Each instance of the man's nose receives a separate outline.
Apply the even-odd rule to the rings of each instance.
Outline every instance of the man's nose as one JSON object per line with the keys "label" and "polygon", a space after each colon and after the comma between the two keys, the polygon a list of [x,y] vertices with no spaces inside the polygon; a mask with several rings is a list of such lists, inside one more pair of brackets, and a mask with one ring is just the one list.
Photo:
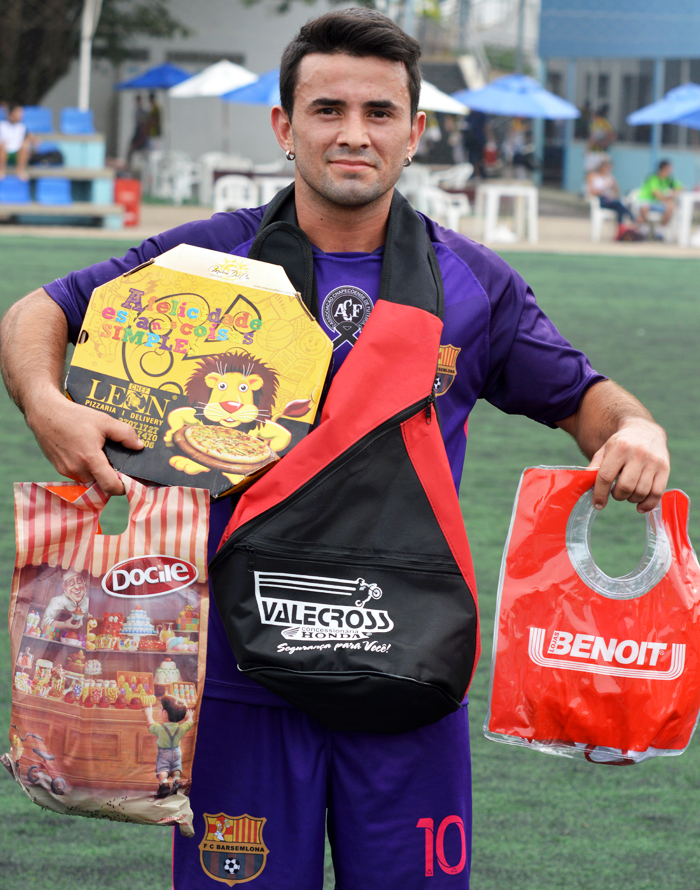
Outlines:
{"label": "man's nose", "polygon": [[343,124],[338,135],[338,140],[339,144],[344,144],[354,149],[362,148],[368,146],[370,142],[369,134],[366,121],[363,114],[354,114],[350,113],[344,117]]}

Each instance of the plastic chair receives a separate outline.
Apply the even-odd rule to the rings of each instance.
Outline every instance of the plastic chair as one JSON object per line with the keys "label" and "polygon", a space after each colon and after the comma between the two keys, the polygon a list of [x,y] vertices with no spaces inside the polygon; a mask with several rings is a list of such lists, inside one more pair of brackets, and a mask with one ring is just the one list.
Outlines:
{"label": "plastic chair", "polygon": [[83,110],[76,108],[68,107],[62,109],[60,113],[59,126],[61,133],[68,135],[80,135],[91,134],[95,132],[93,114],[91,109]]}
{"label": "plastic chair", "polygon": [[259,176],[261,177],[254,177],[254,181],[259,188],[259,201],[261,205],[266,205],[272,200],[277,193],[285,188],[294,181],[293,177]]}
{"label": "plastic chair", "polygon": [[428,209],[425,203],[424,194],[424,188],[430,186],[430,169],[425,165],[414,162],[412,166],[403,168],[400,178],[397,184],[398,189],[403,196],[407,199],[416,210],[427,213]]}
{"label": "plastic chair", "polygon": [[36,199],[38,203],[48,205],[66,205],[72,203],[71,184],[70,179],[60,178],[50,178],[41,178],[36,181]]}
{"label": "plastic chair", "polygon": [[14,204],[25,203],[29,203],[31,199],[29,182],[22,180],[15,176],[7,176],[0,180],[0,203]]}
{"label": "plastic chair", "polygon": [[223,212],[248,207],[254,207],[258,205],[258,187],[249,177],[232,174],[221,177],[214,182],[214,213]]}
{"label": "plastic chair", "polygon": [[450,190],[457,191],[464,190],[474,171],[473,165],[465,162],[444,170],[436,171],[430,175],[430,184]]}
{"label": "plastic chair", "polygon": [[590,207],[591,241],[599,243],[602,239],[602,232],[603,222],[610,221],[616,222],[617,218],[616,212],[612,210],[601,208],[599,196],[592,195],[588,197]]}
{"label": "plastic chair", "polygon": [[25,106],[23,110],[23,120],[28,131],[33,134],[46,133],[52,133],[54,128],[52,108],[38,106]]}
{"label": "plastic chair", "polygon": [[470,215],[471,207],[466,195],[459,193],[448,193],[437,187],[428,185],[423,187],[420,194],[420,202],[425,208],[428,215],[432,217],[444,220],[446,227],[458,232],[461,219]]}
{"label": "plastic chair", "polygon": [[204,205],[211,205],[213,201],[213,193],[214,175],[216,171],[225,171],[232,174],[241,173],[247,173],[253,170],[253,161],[241,156],[223,152],[216,152],[212,151],[202,155],[199,160],[202,170],[199,197],[200,203]]}
{"label": "plastic chair", "polygon": [[[192,198],[194,186],[200,182],[202,173],[201,164],[192,161],[186,152],[169,151],[159,156],[152,169],[153,177],[151,182],[152,194],[159,198],[172,200],[174,204],[181,205],[184,200]],[[151,155],[157,154],[153,151]]]}

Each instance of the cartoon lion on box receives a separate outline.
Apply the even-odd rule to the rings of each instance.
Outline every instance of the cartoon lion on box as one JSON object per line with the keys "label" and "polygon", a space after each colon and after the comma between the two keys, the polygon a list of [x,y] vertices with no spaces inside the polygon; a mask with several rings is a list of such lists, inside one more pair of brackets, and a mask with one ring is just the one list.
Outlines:
{"label": "cartoon lion on box", "polygon": [[[166,444],[178,442],[178,430],[196,425],[235,429],[267,444],[272,452],[279,453],[290,445],[292,436],[289,430],[275,421],[281,417],[301,417],[311,408],[311,400],[292,401],[273,420],[272,413],[279,385],[278,374],[259,360],[245,353],[231,352],[200,358],[186,385],[185,394],[190,405],[173,411],[168,415],[169,429],[164,438]],[[190,456],[177,455],[170,458],[170,466],[191,475],[209,471],[212,467],[200,464]]]}

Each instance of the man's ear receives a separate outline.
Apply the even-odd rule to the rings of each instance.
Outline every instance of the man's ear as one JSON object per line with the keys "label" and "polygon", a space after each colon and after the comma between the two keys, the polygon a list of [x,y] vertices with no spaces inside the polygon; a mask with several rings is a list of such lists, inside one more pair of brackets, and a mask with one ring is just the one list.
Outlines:
{"label": "man's ear", "polygon": [[283,151],[293,151],[294,145],[291,122],[285,110],[281,106],[277,105],[272,108],[271,115],[271,124],[276,136],[278,142]]}
{"label": "man's ear", "polygon": [[412,159],[416,152],[421,137],[425,129],[426,123],[426,112],[418,111],[413,119],[409,141],[407,148],[407,153]]}

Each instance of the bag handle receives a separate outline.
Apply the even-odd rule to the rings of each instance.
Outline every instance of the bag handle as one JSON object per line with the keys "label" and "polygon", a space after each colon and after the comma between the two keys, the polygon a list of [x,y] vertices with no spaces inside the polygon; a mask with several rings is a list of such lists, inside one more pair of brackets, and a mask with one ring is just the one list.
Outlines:
{"label": "bag handle", "polygon": [[618,600],[627,600],[641,597],[653,589],[669,570],[672,560],[671,546],[663,523],[661,502],[650,512],[646,514],[646,539],[644,553],[637,567],[629,574],[615,578],[609,576],[596,565],[591,550],[591,537],[592,525],[599,511],[593,507],[593,487],[579,498],[570,515],[566,530],[566,541],[567,553],[574,569],[584,583],[597,593],[607,598]]}

